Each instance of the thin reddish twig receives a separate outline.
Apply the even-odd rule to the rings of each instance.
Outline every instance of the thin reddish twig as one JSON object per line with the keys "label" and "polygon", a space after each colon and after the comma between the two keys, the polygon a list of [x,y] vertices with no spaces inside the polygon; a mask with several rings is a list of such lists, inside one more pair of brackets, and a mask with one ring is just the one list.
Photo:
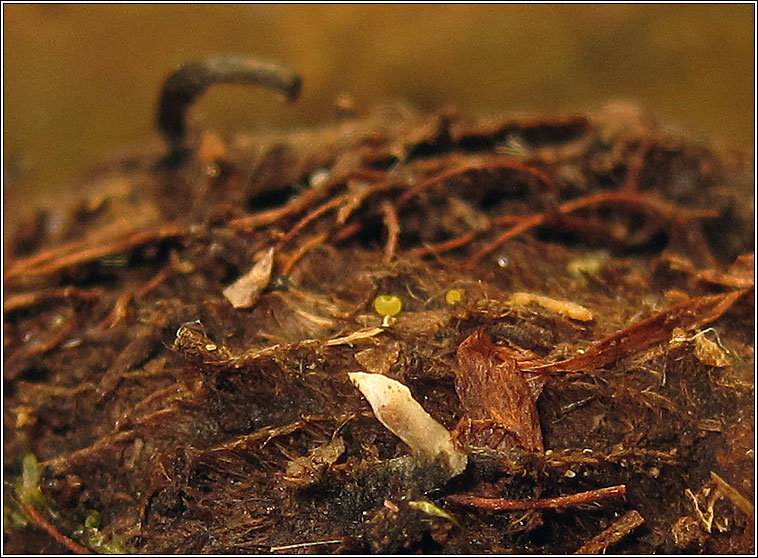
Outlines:
{"label": "thin reddish twig", "polygon": [[485,257],[497,249],[508,240],[542,224],[548,219],[548,214],[538,214],[528,218],[507,230],[486,246],[477,252],[471,259],[473,264],[477,264]]}
{"label": "thin reddish twig", "polygon": [[163,282],[174,273],[173,267],[169,265],[160,270],[156,275],[135,292],[135,296],[139,298],[143,297],[159,286]]}
{"label": "thin reddish twig", "polygon": [[337,177],[330,179],[327,184],[317,188],[311,188],[299,195],[290,199],[284,206],[271,209],[235,219],[228,222],[230,228],[237,230],[251,231],[259,227],[272,224],[286,217],[300,212],[328,194],[332,187],[340,183],[346,182],[350,179],[378,181],[386,176],[386,171],[360,168],[341,174]]}
{"label": "thin reddish twig", "polygon": [[387,242],[385,246],[384,262],[388,263],[393,259],[397,247],[400,229],[397,212],[394,205],[389,200],[384,200],[381,205],[381,209],[383,216],[383,221],[388,233]]}
{"label": "thin reddish twig", "polygon": [[[427,243],[422,247],[415,248],[407,252],[412,256],[436,255],[456,249],[467,244],[477,237],[491,229],[487,227],[477,230],[471,230],[457,237],[438,243],[433,244]],[[507,225],[511,225],[534,217],[534,213],[527,215],[501,215],[491,220],[490,225],[498,224]]]}
{"label": "thin reddish twig", "polygon": [[325,213],[337,207],[346,201],[346,195],[340,195],[329,200],[311,212],[310,212],[294,225],[292,229],[280,240],[279,247],[283,246],[298,234],[309,224]]}
{"label": "thin reddish twig", "polygon": [[323,233],[301,243],[297,250],[289,258],[280,270],[281,275],[289,275],[297,262],[309,251],[315,247],[321,245],[328,237],[328,233]]}
{"label": "thin reddish twig", "polygon": [[453,495],[446,497],[446,501],[458,504],[482,509],[498,511],[544,509],[552,509],[581,504],[592,503],[600,500],[626,495],[626,485],[617,485],[558,497],[526,500],[516,500],[497,498],[486,498],[467,495]]}
{"label": "thin reddish twig", "polygon": [[641,351],[670,338],[675,327],[687,330],[698,328],[716,320],[726,312],[748,289],[716,295],[712,295],[691,299],[675,305],[645,320],[641,321],[597,342],[584,353],[572,358],[554,363],[525,369],[534,372],[542,374],[583,371],[599,368],[617,360]]}
{"label": "thin reddish twig", "polygon": [[339,242],[345,240],[357,232],[362,229],[362,225],[356,221],[345,226],[337,231],[333,236],[333,242]]}
{"label": "thin reddish twig", "polygon": [[606,529],[594,537],[577,550],[574,554],[601,554],[610,546],[617,543],[630,533],[645,523],[645,519],[635,510],[631,510],[625,514]]}
{"label": "thin reddish twig", "polygon": [[416,257],[431,254],[435,255],[456,249],[469,243],[480,234],[484,231],[478,230],[473,230],[452,239],[442,242],[434,244],[428,244],[428,243],[421,247],[412,249],[408,253],[412,256]]}
{"label": "thin reddish twig", "polygon": [[85,289],[72,286],[47,289],[39,291],[9,295],[4,302],[3,309],[7,312],[36,305],[48,301],[58,299],[67,299],[72,298],[86,301],[95,300],[102,296],[104,290],[100,288],[93,288]]}
{"label": "thin reddish twig", "polygon": [[624,183],[621,188],[622,191],[633,192],[637,192],[639,187],[639,178],[647,155],[651,147],[651,142],[646,139],[640,146],[630,159],[627,168],[627,174]]}
{"label": "thin reddish twig", "polygon": [[398,208],[403,206],[411,198],[423,191],[450,179],[458,177],[472,171],[510,170],[522,173],[537,179],[557,199],[558,189],[554,182],[540,170],[508,159],[491,157],[487,157],[476,161],[458,166],[441,172],[421,182],[414,187],[406,191],[397,201]]}
{"label": "thin reddish twig", "polygon": [[61,533],[53,524],[48,521],[29,504],[23,503],[21,505],[24,510],[34,522],[38,526],[48,533],[51,537],[71,551],[77,554],[93,554],[91,550],[83,546]]}
{"label": "thin reddish twig", "polygon": [[298,213],[304,209],[324,195],[323,189],[309,189],[303,193],[289,200],[284,206],[275,208],[232,220],[228,222],[229,227],[236,230],[252,231],[258,227],[272,224],[287,216]]}
{"label": "thin reddish twig", "polygon": [[[718,213],[711,209],[699,210],[686,210],[674,205],[652,197],[634,192],[618,191],[591,194],[562,204],[558,207],[558,213],[564,214],[592,206],[620,205],[626,208],[636,209],[653,216],[677,223],[682,223],[692,219],[707,217],[715,217]],[[551,214],[541,213],[526,219],[507,230],[475,254],[470,260],[475,264],[497,249],[506,241],[546,222]]]}
{"label": "thin reddish twig", "polygon": [[[92,261],[107,256],[129,250],[150,242],[183,235],[186,229],[176,224],[168,224],[157,228],[138,231],[122,237],[111,239],[107,242],[87,247],[70,253],[71,245],[65,246],[56,250],[56,253],[48,253],[50,261],[43,263],[37,258],[17,261],[5,276],[6,281],[24,275],[46,275],[54,273],[67,267]],[[79,245],[79,241],[73,244]],[[40,265],[36,265],[39,261]]]}

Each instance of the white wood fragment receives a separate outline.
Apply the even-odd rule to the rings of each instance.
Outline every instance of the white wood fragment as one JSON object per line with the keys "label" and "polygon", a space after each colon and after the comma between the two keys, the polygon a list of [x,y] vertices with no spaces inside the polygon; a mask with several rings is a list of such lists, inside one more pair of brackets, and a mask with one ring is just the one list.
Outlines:
{"label": "white wood fragment", "polygon": [[371,406],[377,419],[411,448],[414,454],[430,462],[438,460],[445,464],[451,477],[460,474],[465,469],[468,457],[454,447],[450,434],[442,425],[429,415],[412,396],[408,387],[397,381],[380,374],[357,372],[348,374],[350,379],[366,398]]}
{"label": "white wood fragment", "polygon": [[251,269],[250,271],[242,276],[224,290],[223,293],[235,309],[252,307],[258,299],[263,290],[268,286],[273,268],[273,262],[274,248],[272,247],[266,253]]}

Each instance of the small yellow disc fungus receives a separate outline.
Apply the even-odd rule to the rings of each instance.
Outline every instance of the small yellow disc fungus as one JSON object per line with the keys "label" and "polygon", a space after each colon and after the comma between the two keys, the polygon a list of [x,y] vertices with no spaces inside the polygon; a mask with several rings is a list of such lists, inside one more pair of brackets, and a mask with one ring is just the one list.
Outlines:
{"label": "small yellow disc fungus", "polygon": [[376,297],[374,301],[374,307],[377,313],[382,316],[394,316],[400,313],[402,306],[402,301],[399,296],[383,294]]}
{"label": "small yellow disc fungus", "polygon": [[464,291],[461,289],[451,289],[446,292],[445,299],[448,305],[453,305],[457,303],[462,299],[464,295]]}

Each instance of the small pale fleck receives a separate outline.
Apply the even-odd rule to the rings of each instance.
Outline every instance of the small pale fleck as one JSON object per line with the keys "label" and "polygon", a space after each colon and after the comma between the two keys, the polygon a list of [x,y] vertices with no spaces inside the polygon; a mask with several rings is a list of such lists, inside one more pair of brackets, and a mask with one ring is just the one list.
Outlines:
{"label": "small pale fleck", "polygon": [[312,188],[319,188],[325,185],[328,181],[330,176],[330,172],[325,169],[320,169],[315,171],[310,175],[309,179],[309,183]]}
{"label": "small pale fleck", "polygon": [[395,503],[390,500],[385,499],[383,504],[385,508],[389,510],[394,513],[399,513],[400,509]]}
{"label": "small pale fleck", "polygon": [[264,289],[268,286],[273,268],[273,262],[274,248],[272,247],[265,254],[248,272],[223,291],[224,295],[234,308],[249,308],[253,306]]}
{"label": "small pale fleck", "polygon": [[73,338],[68,341],[62,344],[61,347],[63,349],[68,349],[75,348],[81,345],[82,343],[82,339],[78,338]]}
{"label": "small pale fleck", "polygon": [[207,344],[206,343],[205,348],[207,351],[213,351],[217,349],[217,345],[213,344]]}

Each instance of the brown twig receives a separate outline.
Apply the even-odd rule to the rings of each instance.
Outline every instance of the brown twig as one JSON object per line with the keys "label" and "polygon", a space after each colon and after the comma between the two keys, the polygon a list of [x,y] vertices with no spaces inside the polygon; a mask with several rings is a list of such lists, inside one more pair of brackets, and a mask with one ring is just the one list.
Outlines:
{"label": "brown twig", "polygon": [[336,243],[342,242],[348,238],[362,229],[362,225],[356,221],[345,226],[337,231],[333,236],[332,240]]}
{"label": "brown twig", "polygon": [[235,230],[239,230],[250,232],[259,227],[270,225],[288,216],[298,213],[325,195],[323,189],[309,189],[303,193],[289,200],[284,206],[275,208],[232,220],[228,222],[229,227]]}
{"label": "brown twig", "polygon": [[627,174],[624,183],[621,188],[621,190],[629,192],[637,192],[639,188],[639,178],[647,155],[653,143],[649,140],[647,140],[642,142],[642,143],[637,150],[631,157],[627,167]]}
{"label": "brown twig", "polygon": [[135,291],[135,296],[139,298],[143,297],[159,286],[163,282],[171,276],[174,272],[173,266],[170,265],[160,270],[153,278],[148,281],[141,287]]}
{"label": "brown twig", "polygon": [[333,186],[346,182],[352,179],[377,181],[371,186],[372,190],[379,190],[394,187],[395,184],[384,182],[377,182],[386,175],[385,171],[378,171],[370,169],[354,169],[330,180],[324,185],[318,188],[311,188],[299,195],[290,199],[284,206],[271,209],[228,221],[229,228],[250,232],[259,227],[270,225],[284,218],[301,212],[329,194]]}
{"label": "brown twig", "polygon": [[51,537],[71,551],[77,554],[93,554],[91,550],[83,546],[61,533],[53,524],[48,521],[32,506],[25,503],[21,503],[21,507],[37,526],[41,528],[48,533]]}
{"label": "brown twig", "polygon": [[[471,230],[457,237],[435,244],[426,243],[421,247],[407,251],[409,255],[416,257],[427,255],[435,255],[450,251],[466,245],[489,229],[483,228],[478,230]],[[500,224],[501,225],[511,225],[516,224],[534,217],[534,215],[502,215],[491,220],[490,225]]]}
{"label": "brown twig", "polygon": [[324,233],[315,236],[306,241],[302,242],[295,252],[286,261],[282,266],[280,272],[281,275],[289,275],[297,262],[310,250],[324,243],[328,237],[328,233]]}
{"label": "brown twig", "polygon": [[413,197],[425,190],[451,179],[459,177],[472,171],[484,171],[507,170],[518,172],[534,178],[557,200],[558,189],[554,182],[540,170],[502,157],[488,157],[450,169],[441,172],[421,182],[401,195],[397,202],[397,207],[402,207]]}
{"label": "brown twig", "polygon": [[129,305],[134,298],[134,292],[132,288],[128,288],[120,294],[116,301],[112,310],[96,327],[103,329],[108,329],[113,327],[125,319],[128,312]]}
{"label": "brown twig", "polygon": [[[626,209],[636,210],[667,222],[681,224],[692,219],[717,216],[715,210],[686,210],[648,195],[639,194],[634,192],[615,191],[596,193],[563,203],[558,207],[558,213],[565,214],[581,209],[594,206],[620,206]],[[471,259],[472,263],[476,264],[511,238],[545,223],[551,215],[547,213],[542,213],[530,217],[507,230],[475,254]]]}
{"label": "brown twig", "polygon": [[410,256],[417,257],[428,255],[436,255],[462,247],[469,243],[479,235],[483,231],[472,230],[462,235],[446,241],[434,244],[425,243],[422,247],[412,249],[408,252]]}
{"label": "brown twig", "polygon": [[90,445],[81,449],[49,459],[40,463],[40,467],[50,467],[56,470],[61,470],[67,464],[80,462],[84,459],[101,450],[111,448],[118,443],[127,442],[137,437],[138,433],[135,429],[107,436],[98,439]]}
{"label": "brown twig", "polygon": [[388,263],[393,259],[397,247],[400,229],[397,212],[393,204],[387,200],[383,200],[381,207],[384,225],[387,229],[387,242],[385,246],[384,257],[384,262]]}
{"label": "brown twig", "polygon": [[748,290],[741,290],[722,294],[694,298],[675,305],[643,321],[639,322],[597,342],[586,352],[570,359],[550,364],[528,368],[528,370],[543,374],[580,371],[599,368],[605,365],[643,350],[668,339],[676,327],[688,330],[700,327],[716,320],[728,310]]}
{"label": "brown twig", "polygon": [[185,114],[194,100],[214,84],[240,84],[261,86],[279,92],[292,101],[298,97],[301,86],[300,77],[287,69],[272,63],[233,55],[223,55],[208,58],[202,61],[186,63],[169,75],[163,84],[157,116],[157,124],[168,144],[170,150],[168,161],[175,164],[183,160],[186,150],[185,141],[186,131]]}
{"label": "brown twig", "polygon": [[645,523],[645,519],[635,510],[631,510],[625,514],[606,529],[594,537],[577,550],[574,554],[603,554],[607,548],[617,543],[630,533]]}
{"label": "brown twig", "polygon": [[325,213],[337,207],[346,201],[347,197],[345,195],[341,195],[332,198],[314,210],[305,215],[302,219],[295,224],[292,228],[280,241],[278,246],[280,248],[285,245],[304,229],[309,224]]}
{"label": "brown twig", "polygon": [[84,289],[71,286],[47,289],[40,291],[10,295],[4,302],[3,307],[6,312],[25,308],[53,300],[74,298],[85,301],[95,300],[103,295],[103,289],[99,288]]}
{"label": "brown twig", "polygon": [[526,500],[516,500],[496,498],[485,498],[467,495],[453,495],[446,497],[447,502],[488,510],[499,511],[543,509],[552,509],[575,505],[591,503],[601,500],[626,495],[626,485],[617,485],[558,497]]}
{"label": "brown twig", "polygon": [[538,214],[525,219],[520,223],[507,230],[490,243],[475,254],[471,259],[472,263],[476,265],[485,257],[498,248],[508,240],[542,224],[547,220],[548,214]]}
{"label": "brown twig", "polygon": [[[175,224],[167,224],[160,227],[146,230],[142,230],[112,239],[102,244],[89,245],[79,250],[79,241],[35,256],[29,259],[17,261],[6,273],[5,278],[6,282],[24,275],[37,276],[51,274],[68,267],[92,261],[107,256],[133,249],[148,243],[173,237],[182,236],[185,232],[184,228]],[[46,256],[40,259],[42,255]]]}

